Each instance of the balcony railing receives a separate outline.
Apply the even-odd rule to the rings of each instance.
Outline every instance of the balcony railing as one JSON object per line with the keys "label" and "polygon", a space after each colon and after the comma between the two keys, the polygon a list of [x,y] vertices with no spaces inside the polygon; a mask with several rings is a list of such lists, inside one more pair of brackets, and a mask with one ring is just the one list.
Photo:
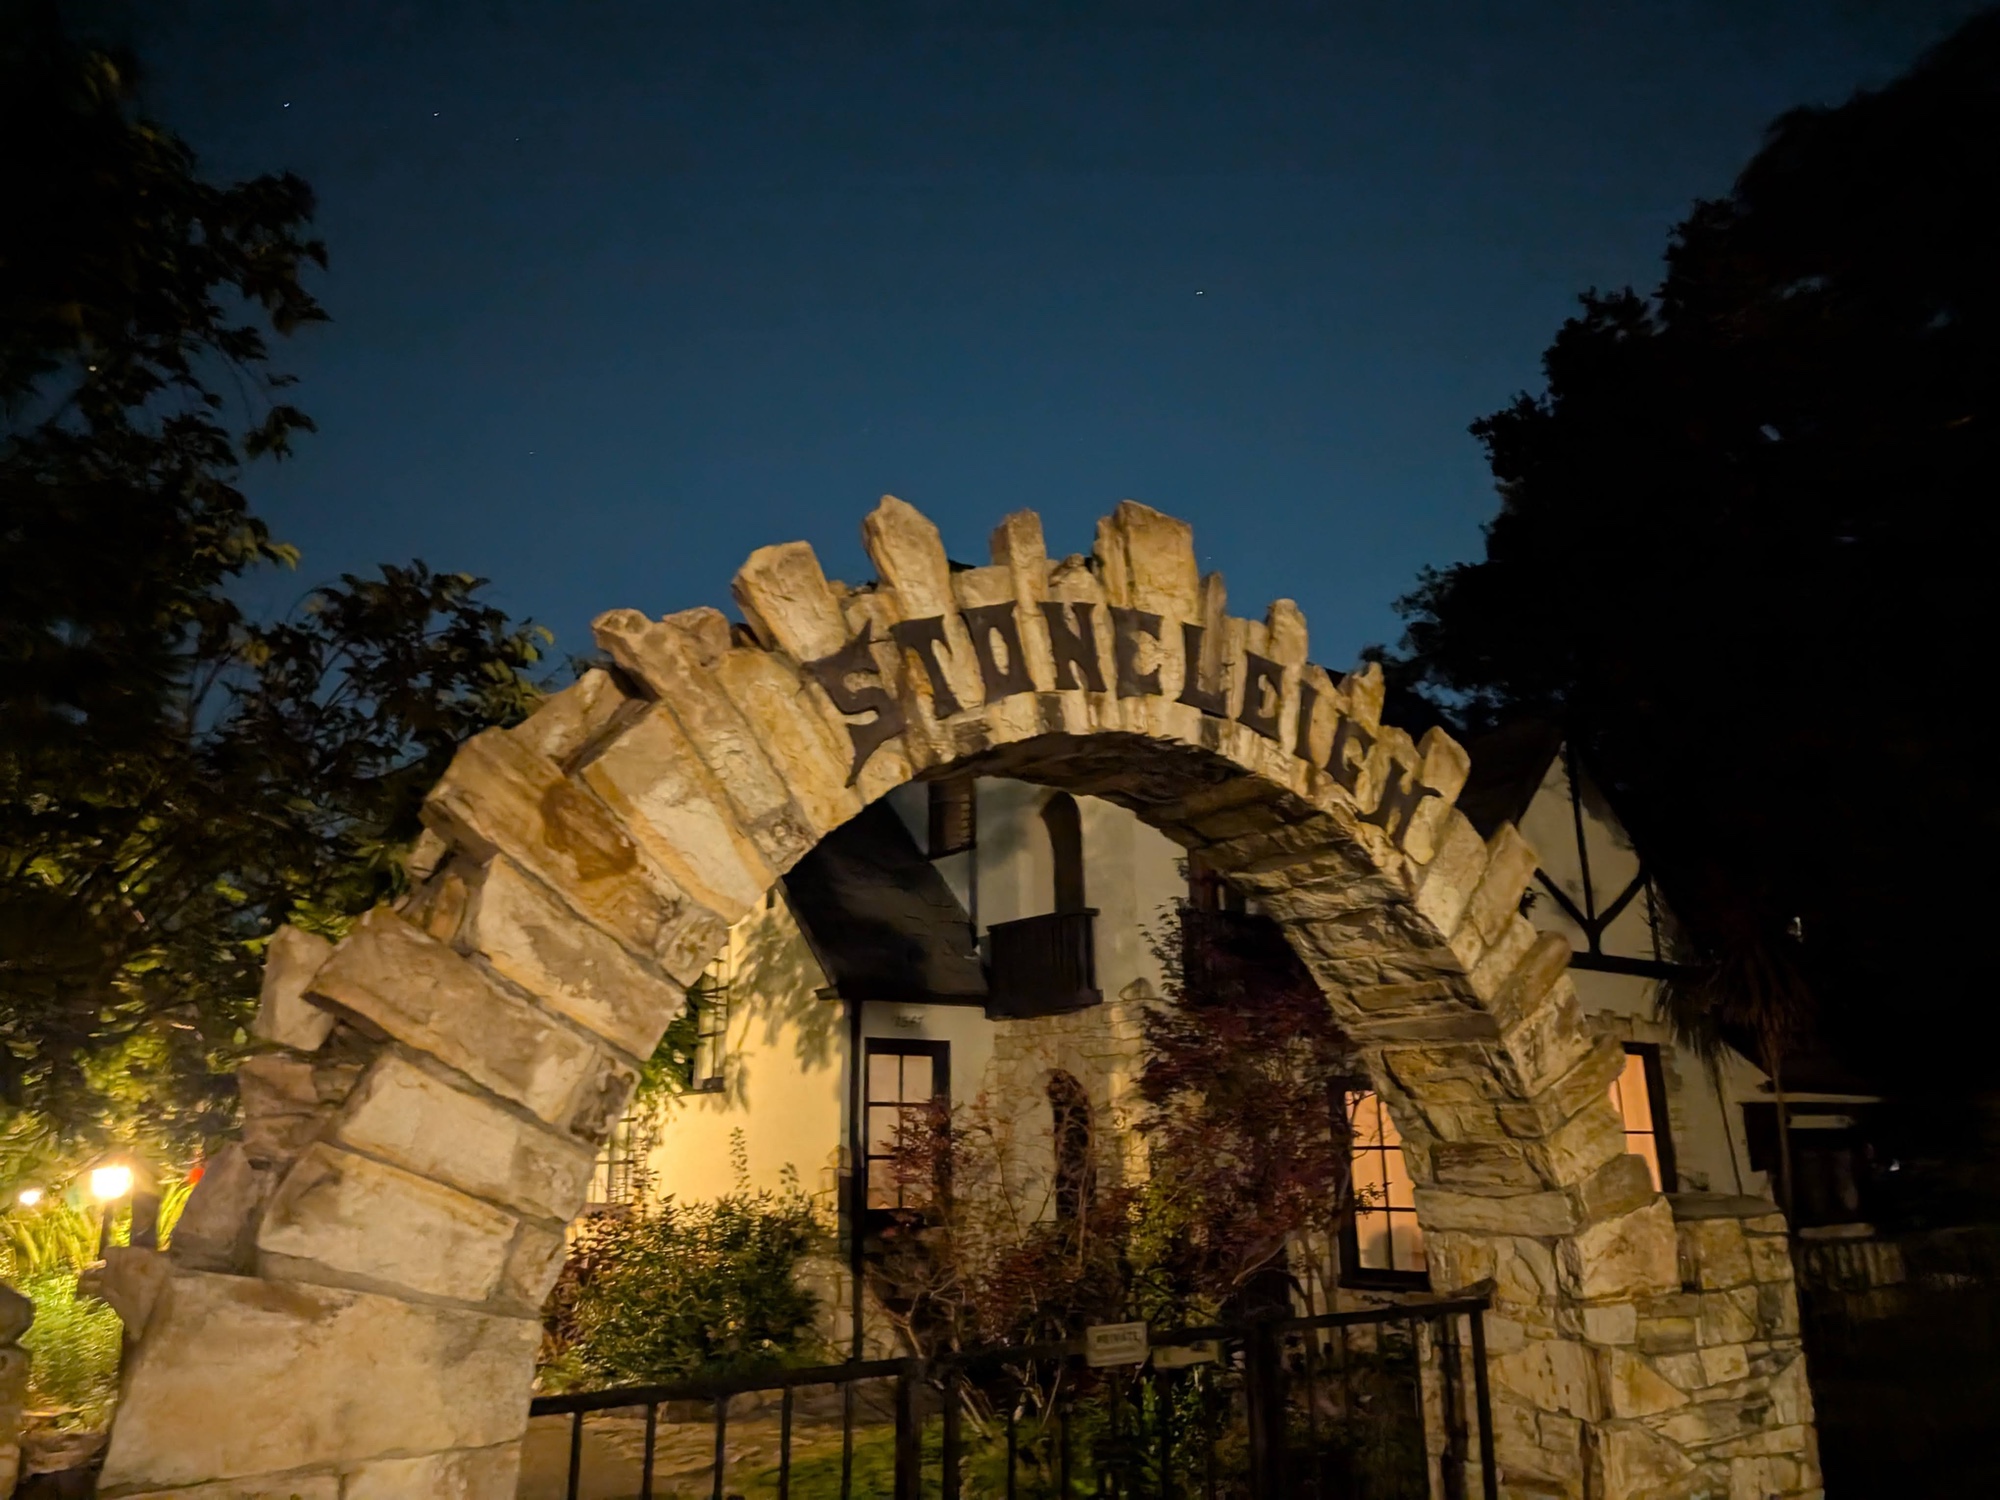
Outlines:
{"label": "balcony railing", "polygon": [[1027,1018],[1072,1012],[1101,1002],[1102,996],[1096,985],[1094,957],[1094,908],[1027,918],[990,927],[989,1015],[1002,1018]]}

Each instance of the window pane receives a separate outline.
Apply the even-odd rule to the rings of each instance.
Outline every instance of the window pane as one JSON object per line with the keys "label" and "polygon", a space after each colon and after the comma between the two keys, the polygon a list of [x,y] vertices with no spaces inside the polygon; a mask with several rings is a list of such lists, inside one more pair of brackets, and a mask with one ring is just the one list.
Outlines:
{"label": "window pane", "polygon": [[1392,1269],[1389,1225],[1390,1215],[1365,1209],[1356,1211],[1356,1231],[1359,1265],[1365,1269]]}
{"label": "window pane", "polygon": [[871,1106],[867,1112],[868,1135],[867,1140],[868,1154],[872,1157],[884,1156],[896,1148],[898,1129],[904,1111],[894,1106]]}
{"label": "window pane", "polygon": [[1384,1185],[1387,1193],[1386,1202],[1388,1206],[1403,1208],[1413,1207],[1413,1187],[1400,1146],[1385,1150],[1382,1155],[1384,1166]]}
{"label": "window pane", "polygon": [[870,1102],[899,1102],[901,1098],[901,1072],[902,1058],[895,1053],[875,1052],[868,1056],[867,1096]]}
{"label": "window pane", "polygon": [[1656,1138],[1650,1133],[1643,1134],[1634,1132],[1626,1136],[1627,1153],[1638,1155],[1647,1163],[1653,1186],[1657,1192],[1662,1189],[1662,1174]]}
{"label": "window pane", "polygon": [[902,1058],[902,1091],[900,1097],[904,1103],[928,1104],[936,1092],[934,1081],[934,1059],[925,1055],[910,1055]]}
{"label": "window pane", "polygon": [[1620,1078],[1611,1087],[1613,1103],[1620,1110],[1625,1130],[1649,1132],[1654,1129],[1643,1055],[1628,1052]]}
{"label": "window pane", "polygon": [[868,1176],[867,1206],[871,1209],[892,1209],[898,1206],[895,1176],[888,1162],[876,1161],[871,1164]]}
{"label": "window pane", "polygon": [[1396,1148],[1401,1146],[1401,1138],[1388,1109],[1376,1095],[1375,1101],[1380,1139],[1383,1146],[1389,1148]]}
{"label": "window pane", "polygon": [[1371,1092],[1350,1095],[1350,1118],[1354,1145],[1357,1150],[1381,1144],[1381,1112],[1377,1096]]}
{"label": "window pane", "polygon": [[1375,1150],[1357,1152],[1352,1161],[1353,1185],[1357,1200],[1374,1207],[1381,1207],[1386,1197],[1387,1184],[1385,1178],[1383,1153]]}
{"label": "window pane", "polygon": [[1398,1213],[1390,1216],[1394,1265],[1397,1270],[1420,1271],[1428,1268],[1423,1246],[1423,1235],[1414,1213]]}

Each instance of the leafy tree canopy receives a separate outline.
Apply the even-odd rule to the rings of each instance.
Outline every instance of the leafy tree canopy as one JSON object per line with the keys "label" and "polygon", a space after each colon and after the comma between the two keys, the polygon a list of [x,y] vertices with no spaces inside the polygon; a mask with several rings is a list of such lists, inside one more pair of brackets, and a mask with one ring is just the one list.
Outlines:
{"label": "leafy tree canopy", "polygon": [[303,278],[326,257],[310,231],[312,193],[290,174],[221,187],[202,178],[189,147],[136,110],[132,61],[70,39],[48,6],[10,1],[0,11],[0,674],[0,1159],[0,1170],[135,1134],[180,1150],[227,1126],[235,1095],[226,1072],[255,1003],[261,942],[283,920],[336,935],[349,917],[396,890],[421,797],[464,737],[526,713],[545,636],[482,601],[479,580],[413,563],[318,590],[287,620],[248,618],[231,591],[250,570],[295,560],[256,517],[241,486],[248,463],[282,457],[310,420],[282,398],[290,380],[268,367],[268,342],[326,317]]}
{"label": "leafy tree canopy", "polygon": [[1882,1079],[1991,1085],[1993,1031],[1987,927],[2000,888],[1999,819],[1976,710],[1995,642],[1992,581],[2000,487],[2000,15],[1984,14],[1882,90],[1780,117],[1728,196],[1699,204],[1675,232],[1657,292],[1590,293],[1545,354],[1546,389],[1475,423],[1502,495],[1482,560],[1427,573],[1402,605],[1409,629],[1388,662],[1399,685],[1468,732],[1529,714],[1559,723],[1609,794],[1664,881],[1697,958],[1725,991],[1753,991],[1741,1014],[1754,1022],[1809,991],[1831,1038]]}

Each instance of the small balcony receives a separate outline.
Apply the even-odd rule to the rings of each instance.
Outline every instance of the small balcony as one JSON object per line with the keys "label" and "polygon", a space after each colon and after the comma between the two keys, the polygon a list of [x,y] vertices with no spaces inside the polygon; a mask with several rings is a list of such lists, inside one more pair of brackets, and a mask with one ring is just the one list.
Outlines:
{"label": "small balcony", "polygon": [[988,1016],[1021,1019],[1069,1013],[1100,1003],[1103,997],[1096,985],[1094,955],[1094,908],[1028,918],[989,927]]}

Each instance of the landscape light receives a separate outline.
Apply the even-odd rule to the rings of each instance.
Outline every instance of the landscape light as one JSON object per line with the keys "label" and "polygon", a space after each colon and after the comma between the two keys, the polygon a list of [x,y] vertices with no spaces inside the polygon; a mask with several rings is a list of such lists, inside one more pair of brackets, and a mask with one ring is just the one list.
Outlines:
{"label": "landscape light", "polygon": [[17,1203],[24,1208],[33,1208],[41,1202],[44,1196],[44,1190],[38,1187],[27,1187],[20,1190],[17,1195]]}
{"label": "landscape light", "polygon": [[107,1202],[124,1197],[131,1190],[133,1183],[133,1172],[129,1166],[112,1165],[93,1169],[90,1174],[90,1188],[92,1195],[100,1201]]}

